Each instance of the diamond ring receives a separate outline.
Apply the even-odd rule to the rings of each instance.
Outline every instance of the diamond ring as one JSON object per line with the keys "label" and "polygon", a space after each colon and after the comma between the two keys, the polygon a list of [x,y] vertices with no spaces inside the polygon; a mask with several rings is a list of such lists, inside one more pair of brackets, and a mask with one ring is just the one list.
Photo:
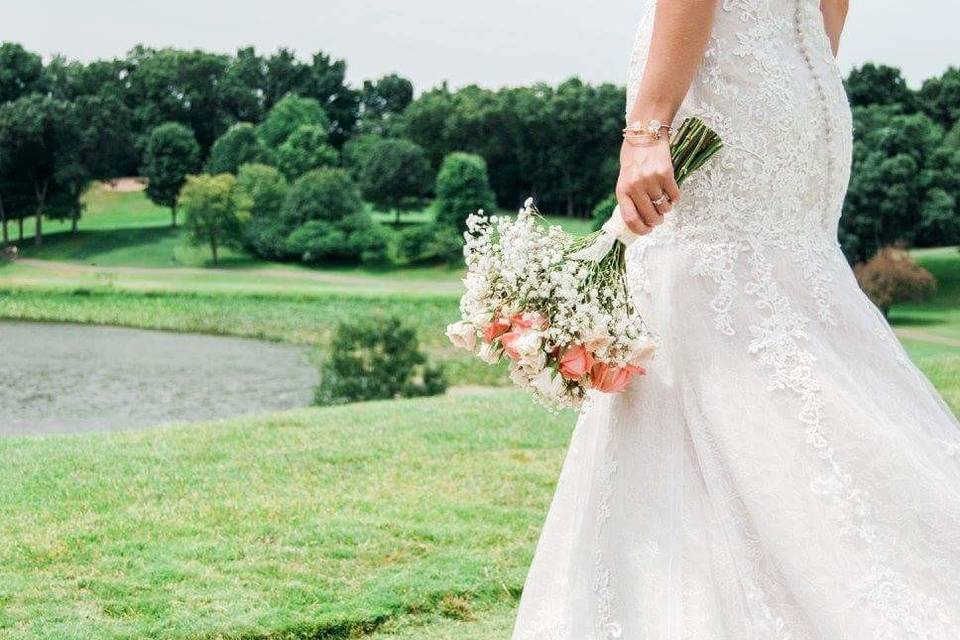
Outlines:
{"label": "diamond ring", "polygon": [[665,203],[668,199],[668,197],[666,193],[662,193],[660,197],[654,200],[652,200],[652,204],[656,206],[659,206]]}

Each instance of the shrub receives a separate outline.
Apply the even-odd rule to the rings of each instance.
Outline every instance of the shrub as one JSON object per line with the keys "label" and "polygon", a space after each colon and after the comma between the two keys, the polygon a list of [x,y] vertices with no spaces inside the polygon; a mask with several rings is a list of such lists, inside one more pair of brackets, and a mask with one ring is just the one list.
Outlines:
{"label": "shrub", "polygon": [[403,230],[400,235],[399,246],[400,254],[405,261],[412,264],[435,263],[456,263],[462,259],[463,251],[463,244],[462,236],[452,226],[435,224],[422,224],[409,227]]}
{"label": "shrub", "polygon": [[446,157],[438,173],[436,181],[436,219],[438,223],[455,227],[462,230],[466,227],[465,222],[468,215],[480,209],[493,213],[496,207],[495,197],[490,185],[485,161],[480,156],[456,151]]}
{"label": "shrub", "polygon": [[401,212],[421,207],[430,188],[432,179],[432,171],[423,149],[414,143],[404,139],[381,139],[375,144],[371,144],[366,153],[360,173],[360,185],[365,199],[384,210],[396,212],[396,223],[399,224]]}
{"label": "shrub", "polygon": [[321,381],[315,396],[316,403],[322,405],[341,404],[347,402],[422,396],[442,394],[446,389],[446,380],[441,368],[428,366],[426,357],[420,350],[415,331],[396,318],[362,318],[356,321],[341,323],[335,331],[328,356],[321,369]]}
{"label": "shrub", "polygon": [[257,135],[254,126],[249,123],[237,123],[215,141],[210,151],[210,155],[206,167],[207,172],[212,174],[227,173],[236,174],[242,165],[250,163],[271,163],[271,154]]}
{"label": "shrub", "polygon": [[341,153],[343,166],[347,169],[353,179],[359,183],[361,179],[362,170],[372,155],[375,149],[383,139],[381,136],[373,134],[362,134],[352,138],[345,143]]}
{"label": "shrub", "polygon": [[236,178],[230,174],[221,174],[216,176],[206,175],[189,176],[179,196],[179,202],[185,213],[185,225],[190,241],[195,244],[206,244],[210,247],[214,264],[218,264],[218,249],[222,246],[239,247],[242,243],[242,229],[248,218],[250,202],[243,192],[236,188]]}
{"label": "shrub", "polygon": [[339,162],[339,155],[336,150],[327,143],[328,136],[326,130],[316,125],[300,125],[276,151],[276,165],[290,181],[297,178],[311,170],[326,167],[335,167]]}
{"label": "shrub", "polygon": [[321,104],[315,99],[301,97],[295,94],[288,94],[273,106],[257,129],[257,133],[261,139],[269,148],[274,149],[278,147],[295,131],[302,125],[315,125],[326,131],[330,130],[331,123]]}
{"label": "shrub", "polygon": [[259,256],[269,259],[280,259],[286,256],[286,239],[290,230],[285,226],[281,217],[281,207],[289,188],[288,183],[276,168],[261,164],[245,164],[237,170],[237,188],[245,194],[250,202],[250,218],[244,226],[244,242],[247,247]]}
{"label": "shrub", "polygon": [[310,220],[319,220],[336,221],[363,210],[364,206],[357,187],[344,170],[333,168],[321,168],[306,173],[293,183],[283,203],[282,216],[291,230]]}
{"label": "shrub", "polygon": [[383,228],[366,212],[358,212],[338,221],[320,220],[310,220],[291,232],[286,243],[286,251],[306,263],[315,264],[331,261],[363,262],[369,264],[383,263],[388,261],[389,251],[389,240]]}
{"label": "shrub", "polygon": [[618,203],[615,194],[611,194],[595,206],[592,213],[592,226],[593,230],[599,230],[604,223],[609,220]]}
{"label": "shrub", "polygon": [[909,253],[901,247],[888,246],[883,248],[867,262],[856,267],[855,274],[862,289],[886,317],[894,304],[910,301],[919,301],[932,296],[936,291],[936,281],[933,275],[915,263]]}

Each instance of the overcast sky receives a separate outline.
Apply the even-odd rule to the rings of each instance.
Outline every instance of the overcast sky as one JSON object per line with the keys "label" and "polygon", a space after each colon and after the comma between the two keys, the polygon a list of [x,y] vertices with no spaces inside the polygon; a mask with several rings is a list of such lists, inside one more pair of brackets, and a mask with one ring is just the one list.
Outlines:
{"label": "overcast sky", "polygon": [[[13,40],[45,55],[56,53],[83,60],[120,56],[137,43],[232,52],[241,45],[254,45],[264,52],[288,45],[304,57],[319,48],[347,61],[352,83],[395,71],[413,80],[418,92],[447,80],[454,86],[476,83],[493,87],[522,84],[540,80],[555,82],[576,74],[589,81],[623,82],[633,33],[647,0],[236,0],[232,2],[197,0],[24,0],[4,2],[0,12],[0,40]],[[960,0],[851,0],[852,9],[841,58],[845,69],[869,60],[900,66],[912,84],[960,62]]]}

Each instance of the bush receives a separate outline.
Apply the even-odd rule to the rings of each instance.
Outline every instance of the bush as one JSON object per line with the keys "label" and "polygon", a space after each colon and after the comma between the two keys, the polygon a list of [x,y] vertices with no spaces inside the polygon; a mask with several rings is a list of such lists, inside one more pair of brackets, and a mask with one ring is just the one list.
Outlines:
{"label": "bush", "polygon": [[921,300],[931,297],[936,291],[936,280],[932,274],[914,262],[908,251],[900,247],[889,246],[882,249],[866,263],[858,265],[855,270],[856,277],[862,289],[886,317],[893,305],[904,302]]}
{"label": "bush", "polygon": [[288,179],[293,180],[311,170],[326,167],[335,167],[339,162],[339,155],[336,150],[327,143],[328,136],[326,130],[316,125],[300,125],[276,151],[276,165]]}
{"label": "bush", "polygon": [[399,250],[404,261],[413,264],[436,263],[456,263],[462,259],[463,251],[463,242],[462,237],[452,226],[435,224],[419,224],[406,228],[401,232],[399,242]]}
{"label": "bush", "polygon": [[611,194],[595,206],[592,213],[592,226],[593,230],[599,230],[606,221],[609,220],[618,203],[615,194]]}
{"label": "bush", "polygon": [[362,134],[352,138],[345,143],[341,153],[343,166],[347,169],[353,179],[359,183],[363,169],[376,148],[383,139],[381,136],[373,134]]}
{"label": "bush", "polygon": [[308,264],[317,264],[330,261],[362,262],[368,264],[387,263],[389,254],[389,240],[383,228],[366,212],[358,212],[338,221],[320,220],[310,220],[290,233],[286,243],[286,251]]}
{"label": "bush", "polygon": [[288,183],[276,168],[261,164],[244,164],[237,170],[237,188],[249,198],[251,215],[244,227],[244,245],[258,255],[267,259],[283,259],[286,255],[286,239],[290,231],[285,225],[281,217],[281,207],[289,188]]}
{"label": "bush", "polygon": [[420,350],[415,330],[403,325],[398,318],[363,318],[358,320],[338,325],[333,337],[328,357],[321,369],[321,381],[315,396],[316,403],[322,405],[340,404],[356,401],[437,395],[445,392],[447,384],[441,368],[428,366],[426,357]]}
{"label": "bush", "polygon": [[486,163],[481,156],[456,151],[446,157],[438,173],[436,181],[436,219],[438,223],[464,230],[467,216],[481,209],[493,213],[496,209],[496,203],[493,191],[490,186]]}
{"label": "bush", "polygon": [[271,155],[257,135],[254,126],[249,123],[237,123],[215,141],[211,149],[209,158],[206,166],[207,172],[212,174],[227,173],[236,174],[242,165],[250,163],[271,163]]}
{"label": "bush", "polygon": [[262,141],[271,149],[277,148],[295,131],[302,125],[315,125],[326,131],[330,130],[331,123],[321,104],[315,99],[301,97],[295,94],[289,94],[275,104],[258,127],[257,132]]}

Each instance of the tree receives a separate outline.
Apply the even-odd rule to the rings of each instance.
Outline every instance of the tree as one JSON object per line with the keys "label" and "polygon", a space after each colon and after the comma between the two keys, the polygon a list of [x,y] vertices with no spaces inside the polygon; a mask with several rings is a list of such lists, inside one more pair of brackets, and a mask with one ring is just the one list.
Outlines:
{"label": "tree", "polygon": [[122,100],[108,92],[100,94],[79,96],[74,100],[80,124],[83,129],[84,155],[87,169],[94,179],[104,180],[129,175],[137,170],[138,159],[134,137],[131,112]]}
{"label": "tree", "polygon": [[396,216],[396,224],[399,225],[401,212],[422,206],[431,185],[432,173],[430,165],[422,148],[410,141],[401,139],[382,139],[371,151],[360,173],[360,182],[363,194],[366,200],[388,211],[393,210]]}
{"label": "tree", "polygon": [[186,180],[186,176],[199,170],[200,166],[200,148],[192,132],[186,127],[178,123],[171,122],[155,127],[149,134],[144,152],[141,174],[148,179],[147,195],[155,204],[171,207],[172,226],[176,227],[177,217],[178,195]]}
{"label": "tree", "polygon": [[395,132],[399,128],[398,119],[413,100],[414,90],[412,81],[395,74],[389,74],[375,81],[365,80],[360,95],[360,119],[359,126],[361,131],[381,135],[388,135]]}
{"label": "tree", "polygon": [[931,297],[936,291],[936,281],[932,274],[915,263],[907,251],[899,247],[888,246],[883,248],[866,263],[858,265],[855,270],[856,277],[862,289],[887,318],[891,308],[896,304],[909,301],[918,301]]}
{"label": "tree", "polygon": [[[942,138],[942,131],[925,115],[918,113],[903,115],[898,106],[874,106],[854,108],[855,134],[852,177],[841,220],[840,239],[849,260],[854,263],[864,261],[884,246],[899,243],[912,244],[918,240],[917,232],[921,227],[921,212],[927,210],[928,192],[943,180],[942,172],[932,161]],[[942,217],[942,211],[935,211],[937,217]]]}
{"label": "tree", "polygon": [[[231,60],[230,56],[196,50],[156,49],[139,46],[131,51],[126,60],[125,93],[128,103],[132,107],[137,131],[142,133],[168,122],[177,122],[187,127],[193,132],[203,154],[209,150],[213,143],[238,118],[230,103],[236,98],[225,93],[226,86],[223,81]],[[236,85],[229,85],[230,91],[236,90]]]}
{"label": "tree", "polygon": [[341,151],[341,160],[344,167],[355,181],[360,182],[363,169],[379,145],[383,138],[381,136],[373,134],[361,134],[352,138],[345,143]]}
{"label": "tree", "polygon": [[179,202],[185,213],[185,225],[190,241],[196,244],[209,244],[214,265],[218,264],[218,251],[221,246],[242,246],[242,230],[250,215],[250,201],[243,192],[236,187],[236,178],[230,174],[212,175],[193,175],[188,177],[178,198]]}
{"label": "tree", "polygon": [[283,176],[276,168],[261,164],[245,164],[238,169],[236,186],[249,199],[251,216],[245,226],[244,235],[247,246],[259,256],[269,259],[280,259],[286,256],[285,242],[290,230],[286,228],[281,217],[281,207],[287,194],[289,186]]}
{"label": "tree", "polygon": [[75,221],[81,209],[79,198],[88,179],[83,156],[83,134],[74,105],[34,93],[0,106],[0,183],[13,187],[13,192],[21,197],[5,199],[5,209],[14,202],[20,211],[20,220],[25,215],[22,194],[27,188],[32,196],[33,214],[36,220],[35,245],[42,245],[42,224],[48,205],[53,205],[49,212],[55,217],[72,217]]}
{"label": "tree", "polygon": [[330,130],[330,121],[319,102],[311,98],[305,98],[291,93],[271,108],[263,122],[258,126],[258,134],[266,145],[272,149],[276,149],[295,131],[302,125],[311,125],[319,127],[325,131]]}
{"label": "tree", "polygon": [[251,123],[242,122],[234,125],[214,142],[205,169],[211,174],[228,173],[236,174],[240,166],[251,163],[269,163],[272,155],[258,136],[255,128]]}
{"label": "tree", "polygon": [[37,92],[41,92],[44,88],[44,74],[42,60],[40,56],[24,49],[20,44],[9,42],[0,43],[0,103],[11,102],[23,96]]}
{"label": "tree", "polygon": [[468,215],[482,209],[489,212],[496,211],[496,202],[488,180],[486,164],[481,157],[471,154],[457,152],[451,154],[445,159],[436,179],[436,199],[435,203],[437,224],[462,230],[466,228],[465,222]]}
{"label": "tree", "polygon": [[947,130],[960,120],[960,67],[950,67],[939,77],[927,79],[923,84],[919,92],[920,102],[925,113]]}
{"label": "tree", "polygon": [[307,172],[293,184],[284,202],[281,217],[285,228],[289,230],[286,246],[288,253],[303,261],[316,264],[329,260],[348,261],[381,262],[387,258],[388,241],[382,229],[363,208],[364,204],[356,186],[343,169],[323,168]]}
{"label": "tree", "polygon": [[899,69],[881,64],[867,63],[862,66],[851,70],[844,84],[851,106],[890,105],[899,105],[904,112],[915,111],[917,104],[916,96],[908,86]]}
{"label": "tree", "polygon": [[276,151],[276,164],[288,179],[293,180],[311,170],[323,167],[333,167],[339,163],[339,155],[335,149],[327,144],[328,135],[326,130],[316,125],[302,125],[292,132]]}
{"label": "tree", "polygon": [[282,217],[292,230],[310,220],[338,221],[352,214],[362,211],[364,206],[357,187],[344,170],[333,168],[322,168],[306,173],[293,183],[282,206]]}

